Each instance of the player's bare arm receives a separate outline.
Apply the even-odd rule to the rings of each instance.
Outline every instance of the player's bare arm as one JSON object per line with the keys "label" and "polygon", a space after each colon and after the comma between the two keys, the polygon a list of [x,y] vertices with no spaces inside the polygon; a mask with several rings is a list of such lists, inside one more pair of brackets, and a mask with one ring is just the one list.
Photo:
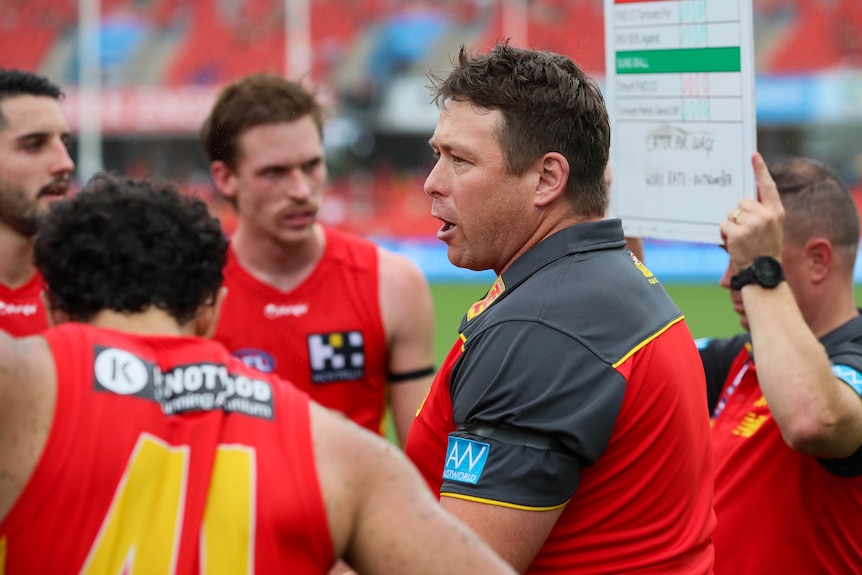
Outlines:
{"label": "player's bare arm", "polygon": [[432,300],[428,284],[420,269],[409,258],[380,249],[380,304],[389,347],[390,403],[397,434],[401,445],[406,441],[407,433],[417,410],[429,388],[434,375],[434,321]]}
{"label": "player's bare arm", "polygon": [[336,556],[342,556],[360,574],[480,573],[485,574],[509,574],[514,573],[482,540],[442,508],[415,470],[399,450],[380,437],[349,424],[345,419],[317,405],[312,403],[312,431],[316,461]]}
{"label": "player's bare arm", "polygon": [[50,431],[56,397],[56,377],[53,360],[47,342],[39,336],[16,340],[0,330],[0,521],[4,517],[21,493],[37,463]]}

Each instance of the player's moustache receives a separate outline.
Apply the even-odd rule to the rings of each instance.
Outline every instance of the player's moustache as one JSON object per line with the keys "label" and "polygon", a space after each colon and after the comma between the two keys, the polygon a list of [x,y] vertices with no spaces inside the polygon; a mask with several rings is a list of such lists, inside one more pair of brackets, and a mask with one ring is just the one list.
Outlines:
{"label": "player's moustache", "polygon": [[61,175],[54,178],[47,184],[41,188],[38,195],[41,197],[50,195],[61,196],[65,195],[69,187],[71,177],[68,175]]}

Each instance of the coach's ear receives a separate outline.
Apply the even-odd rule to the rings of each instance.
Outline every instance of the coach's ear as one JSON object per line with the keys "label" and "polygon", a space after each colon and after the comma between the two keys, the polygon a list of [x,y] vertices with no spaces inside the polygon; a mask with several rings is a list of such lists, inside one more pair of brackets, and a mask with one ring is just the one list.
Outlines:
{"label": "coach's ear", "polygon": [[554,202],[560,197],[564,197],[570,169],[568,162],[562,154],[555,152],[550,152],[545,154],[536,162],[535,169],[538,175],[533,204],[537,206],[546,206]]}
{"label": "coach's ear", "polygon": [[196,335],[210,339],[214,336],[218,321],[222,304],[228,292],[227,287],[221,286],[217,292],[212,303],[203,305],[199,308],[195,318],[194,333]]}
{"label": "coach's ear", "polygon": [[55,309],[51,306],[50,299],[46,290],[42,290],[40,293],[40,298],[46,313],[48,326],[53,327],[71,321],[67,313],[63,311]]}

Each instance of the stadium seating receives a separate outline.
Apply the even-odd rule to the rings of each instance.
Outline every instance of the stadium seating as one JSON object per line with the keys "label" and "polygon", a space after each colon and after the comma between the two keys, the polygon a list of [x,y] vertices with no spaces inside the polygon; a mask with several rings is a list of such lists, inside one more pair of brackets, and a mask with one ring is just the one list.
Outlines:
{"label": "stadium seating", "polygon": [[[284,0],[101,0],[102,14],[106,17],[120,13],[133,14],[149,32],[147,49],[158,51],[158,42],[171,42],[159,69],[147,77],[168,86],[221,84],[235,76],[257,70],[281,71],[285,69]],[[793,73],[862,64],[862,3],[858,0],[754,0],[758,72]],[[0,22],[0,66],[42,71],[57,43],[75,44],[74,33],[77,22],[77,0],[4,0]],[[525,29],[532,46],[568,53],[593,74],[604,70],[603,0],[531,0],[527,5]],[[405,0],[310,0],[310,31],[313,48],[312,75],[320,79],[331,73],[337,63],[347,57],[370,29],[412,2]],[[512,33],[504,30],[500,2],[448,0],[429,3],[447,11],[453,21],[484,26],[477,43],[485,46]],[[131,50],[125,65],[140,65]],[[135,74],[125,72],[117,76],[133,79]]]}
{"label": "stadium seating", "polygon": [[832,27],[832,14],[822,3],[815,0],[797,0],[795,8],[795,14],[778,44],[765,64],[766,71],[773,73],[797,73],[836,67],[842,60],[842,55],[835,45]]}
{"label": "stadium seating", "polygon": [[2,5],[0,17],[0,67],[30,70],[39,70],[48,53],[63,31],[76,22],[77,10],[74,0],[6,0]]}

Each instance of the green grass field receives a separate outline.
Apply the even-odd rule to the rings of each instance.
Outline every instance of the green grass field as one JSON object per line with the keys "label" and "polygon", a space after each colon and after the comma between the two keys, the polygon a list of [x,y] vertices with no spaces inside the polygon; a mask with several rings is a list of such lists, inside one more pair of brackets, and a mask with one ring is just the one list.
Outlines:
{"label": "green grass field", "polygon": [[[738,317],[731,307],[728,291],[717,285],[683,284],[672,284],[665,287],[685,315],[690,329],[695,338],[710,336],[719,337],[729,337],[741,331]],[[489,285],[460,283],[458,284],[432,284],[431,289],[435,307],[435,354],[439,366],[457,336],[458,327],[463,316],[470,305],[482,297]],[[862,301],[862,287],[856,286],[856,302]]]}

